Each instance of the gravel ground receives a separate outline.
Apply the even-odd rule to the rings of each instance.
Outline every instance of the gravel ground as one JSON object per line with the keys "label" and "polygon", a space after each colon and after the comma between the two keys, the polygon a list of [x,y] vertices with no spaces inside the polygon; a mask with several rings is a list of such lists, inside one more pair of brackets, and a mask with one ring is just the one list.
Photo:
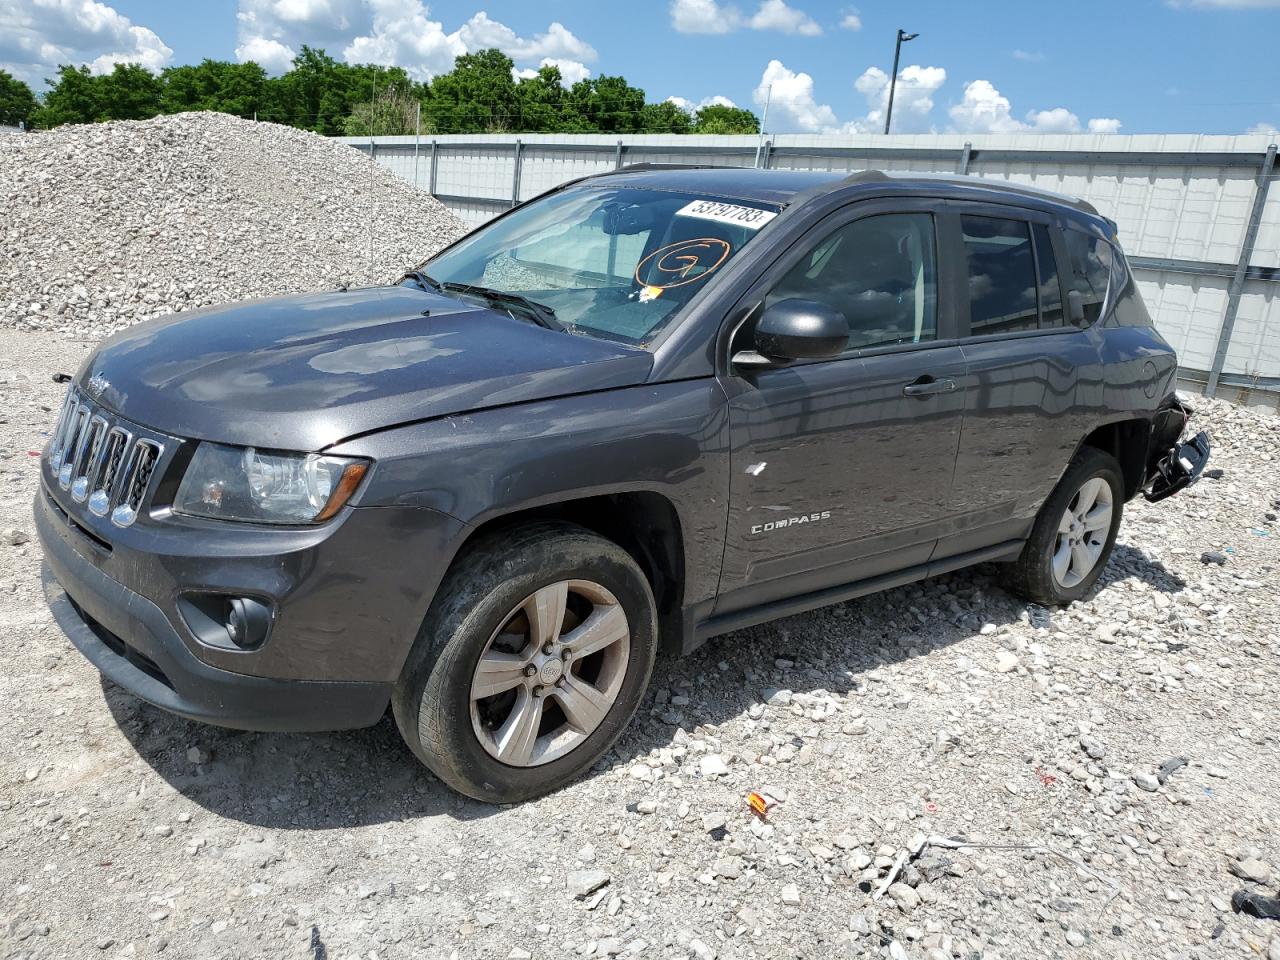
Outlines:
{"label": "gravel ground", "polygon": [[213,113],[184,113],[147,120],[64,127],[45,133],[0,138],[0,328],[58,331],[71,336],[101,336],[135,322],[181,310],[246,298],[388,281],[467,231],[465,224],[434,199],[346,145],[305,131]]}
{"label": "gravel ground", "polygon": [[[1280,924],[1232,913],[1230,895],[1241,887],[1276,895],[1280,816],[1280,644],[1279,419],[1202,400],[1199,421],[1215,433],[1214,466],[1225,472],[1162,505],[1132,504],[1100,590],[1068,610],[1030,609],[1000,589],[996,568],[981,568],[722,637],[687,660],[661,663],[638,720],[592,776],[555,795],[517,807],[495,808],[454,796],[416,765],[388,719],[368,731],[313,736],[234,733],[176,720],[105,684],[61,635],[43,606],[29,504],[37,486],[37,456],[61,393],[49,374],[76,368],[91,345],[45,334],[0,332],[3,468],[8,477],[0,514],[0,618],[9,627],[0,656],[0,958],[92,957],[359,958],[764,957],[1280,957]],[[978,847],[926,846],[879,901],[871,894],[894,861],[920,837],[962,837]],[[760,820],[744,799],[754,789],[777,801]],[[1159,767],[1175,757],[1187,762],[1160,781]]]}

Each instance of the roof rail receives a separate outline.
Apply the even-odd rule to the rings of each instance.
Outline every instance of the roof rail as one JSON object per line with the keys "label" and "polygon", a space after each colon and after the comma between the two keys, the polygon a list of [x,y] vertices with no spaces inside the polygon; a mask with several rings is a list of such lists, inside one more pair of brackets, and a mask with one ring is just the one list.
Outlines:
{"label": "roof rail", "polygon": [[604,171],[601,175],[607,175],[615,173],[640,172],[658,170],[724,169],[752,169],[750,168],[724,164],[694,163],[666,162],[638,162],[640,163],[627,164],[610,171]]}

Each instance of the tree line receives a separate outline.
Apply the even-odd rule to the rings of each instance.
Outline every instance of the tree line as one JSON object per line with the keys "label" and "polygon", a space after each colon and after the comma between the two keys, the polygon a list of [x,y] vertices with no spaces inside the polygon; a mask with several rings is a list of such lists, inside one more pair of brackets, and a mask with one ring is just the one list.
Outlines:
{"label": "tree line", "polygon": [[760,132],[756,115],[739,107],[708,105],[691,114],[670,101],[648,102],[644,91],[617,75],[583,79],[565,87],[559,67],[545,66],[532,76],[516,77],[512,60],[499,50],[489,49],[459,56],[450,72],[417,83],[400,67],[340,63],[320,49],[303,46],[288,72],[273,78],[257,63],[236,63],[207,59],[196,65],[166,67],[157,75],[136,64],[116,64],[110,73],[92,74],[86,66],[61,65],[45,93],[38,98],[26,84],[0,69],[0,123],[46,129],[70,123],[144,119],[184,111],[216,111],[289,125],[325,135],[411,135],[419,121],[422,134],[511,133],[657,133],[744,134]]}

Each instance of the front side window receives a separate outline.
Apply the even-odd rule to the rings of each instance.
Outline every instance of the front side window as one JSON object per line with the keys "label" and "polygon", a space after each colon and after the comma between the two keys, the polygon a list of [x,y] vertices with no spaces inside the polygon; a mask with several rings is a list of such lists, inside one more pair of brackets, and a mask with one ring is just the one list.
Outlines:
{"label": "front side window", "polygon": [[1039,325],[1037,291],[1039,281],[1028,222],[1023,221],[967,215],[960,218],[967,257],[971,336],[976,336],[1038,329]]}
{"label": "front side window", "polygon": [[911,213],[874,216],[852,222],[829,235],[800,260],[766,297],[766,305],[785,299],[796,298],[819,301],[846,315],[850,327],[849,350],[933,340],[937,335],[937,285],[934,228],[932,215]]}
{"label": "front side window", "polygon": [[1106,300],[1113,257],[1110,245],[1104,239],[1073,229],[1065,229],[1064,234],[1067,252],[1071,267],[1069,288],[1079,293],[1084,310],[1084,323],[1089,324],[1096,322],[1101,316]]}
{"label": "front side window", "polygon": [[705,285],[780,212],[777,205],[674,191],[588,185],[573,187],[534,202],[481,229],[422,266],[422,272],[446,291],[454,284],[518,295],[552,311],[556,321],[570,331],[636,344],[651,342],[681,309]]}

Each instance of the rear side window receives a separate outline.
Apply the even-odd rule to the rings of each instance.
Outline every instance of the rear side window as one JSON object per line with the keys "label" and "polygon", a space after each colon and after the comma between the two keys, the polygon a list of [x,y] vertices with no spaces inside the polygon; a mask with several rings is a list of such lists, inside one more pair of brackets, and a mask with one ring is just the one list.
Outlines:
{"label": "rear side window", "polygon": [[789,271],[766,298],[766,305],[791,297],[824,302],[845,315],[850,327],[849,350],[937,339],[937,278],[933,217],[928,214],[885,214],[854,221],[824,238]]}
{"label": "rear side window", "polygon": [[1034,241],[1038,280],[1038,293],[1040,308],[1040,325],[1041,329],[1059,327],[1065,325],[1065,318],[1059,274],[1047,226],[1033,223],[1032,230]]}
{"label": "rear side window", "polygon": [[1037,273],[1029,223],[1022,221],[966,215],[961,217],[963,241],[967,255],[970,310],[970,334],[974,336],[1038,329]]}
{"label": "rear side window", "polygon": [[1069,288],[1080,294],[1084,311],[1085,324],[1092,324],[1100,318],[1105,305],[1113,257],[1110,245],[1102,239],[1074,229],[1065,229],[1064,234],[1070,266]]}

